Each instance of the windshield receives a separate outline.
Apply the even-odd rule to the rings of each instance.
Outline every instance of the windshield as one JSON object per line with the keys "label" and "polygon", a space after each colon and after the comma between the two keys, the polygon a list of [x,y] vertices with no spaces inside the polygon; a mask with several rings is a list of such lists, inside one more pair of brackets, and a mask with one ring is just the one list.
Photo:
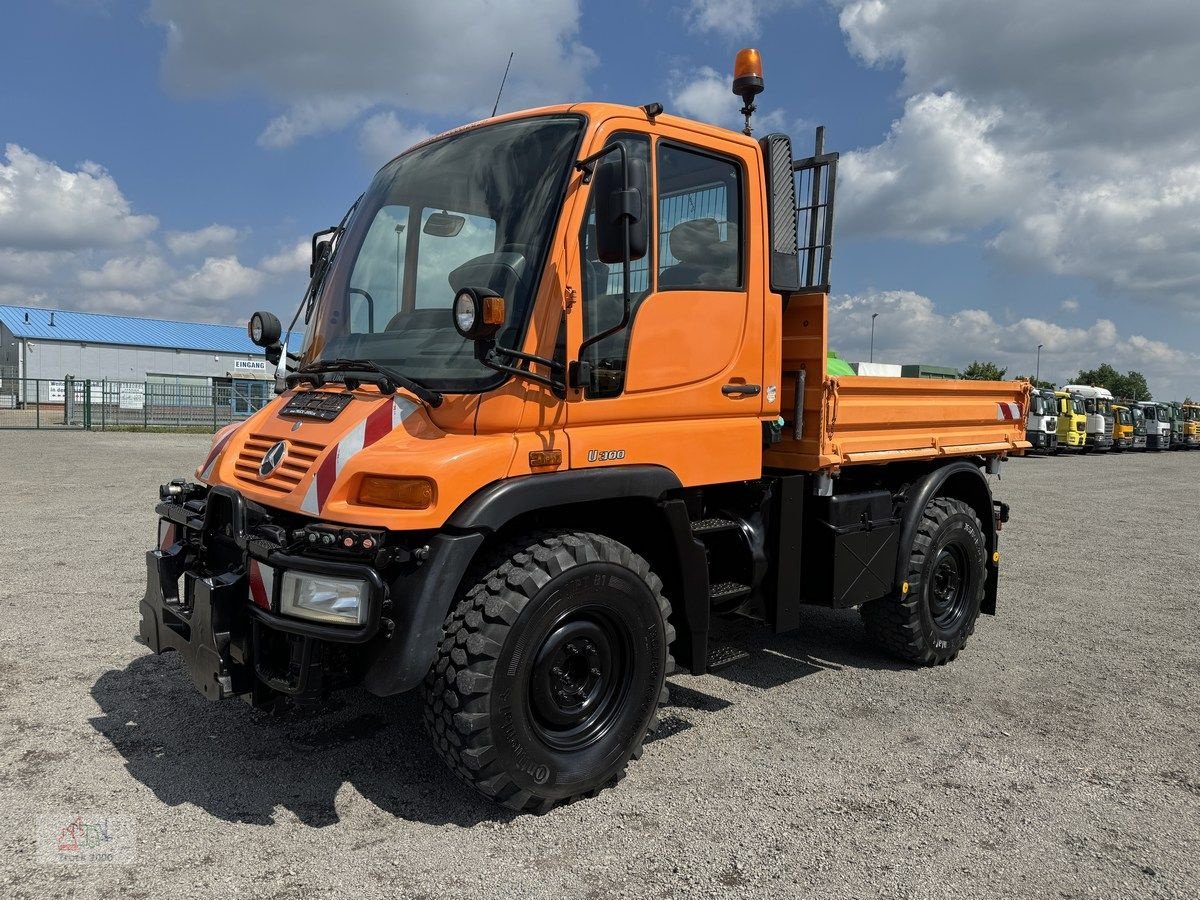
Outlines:
{"label": "windshield", "polygon": [[1099,413],[1106,416],[1112,416],[1112,399],[1097,398],[1096,402]]}
{"label": "windshield", "polygon": [[1116,410],[1118,421],[1123,425],[1132,425],[1132,419],[1129,410],[1125,408]]}
{"label": "windshield", "polygon": [[340,358],[365,359],[396,370],[433,389],[464,392],[484,390],[502,378],[475,359],[474,346],[457,334],[450,311],[455,293],[464,287],[491,288],[505,299],[506,320],[496,338],[498,345],[514,349],[520,343],[561,205],[584,120],[577,116],[545,116],[474,128],[416,148],[383,167],[366,192],[340,243],[308,329],[302,356],[303,365]]}

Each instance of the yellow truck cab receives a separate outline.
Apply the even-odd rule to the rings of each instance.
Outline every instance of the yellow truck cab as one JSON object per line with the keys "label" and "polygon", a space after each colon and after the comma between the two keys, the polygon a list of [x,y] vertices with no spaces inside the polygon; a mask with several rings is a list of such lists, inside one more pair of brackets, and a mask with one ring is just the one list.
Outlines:
{"label": "yellow truck cab", "polygon": [[1086,444],[1087,418],[1083,401],[1080,397],[1062,390],[1054,392],[1058,407],[1057,430],[1057,451],[1082,452]]}
{"label": "yellow truck cab", "polygon": [[1129,407],[1114,403],[1113,408],[1114,419],[1113,434],[1113,451],[1120,451],[1133,448],[1134,426],[1133,419]]}

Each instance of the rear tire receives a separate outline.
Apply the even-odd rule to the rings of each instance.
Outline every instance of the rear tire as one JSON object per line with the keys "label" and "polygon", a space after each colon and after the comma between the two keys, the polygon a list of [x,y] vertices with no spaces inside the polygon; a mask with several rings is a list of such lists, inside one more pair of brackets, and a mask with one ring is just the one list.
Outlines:
{"label": "rear tire", "polygon": [[665,675],[674,667],[668,648],[675,636],[661,582],[641,556],[611,538],[589,533],[557,532],[530,536],[506,547],[499,563],[471,586],[446,621],[437,657],[425,683],[425,724],[437,750],[459,778],[493,800],[517,811],[543,813],[558,805],[596,794],[623,778],[629,759],[640,757],[645,736],[657,729],[659,707],[666,699]]}
{"label": "rear tire", "polygon": [[886,651],[905,660],[923,665],[942,665],[954,659],[973,632],[982,601],[986,579],[986,547],[981,523],[972,507],[957,498],[940,497],[931,500],[923,512],[914,538],[906,580],[907,590],[864,604],[860,609],[868,635]]}

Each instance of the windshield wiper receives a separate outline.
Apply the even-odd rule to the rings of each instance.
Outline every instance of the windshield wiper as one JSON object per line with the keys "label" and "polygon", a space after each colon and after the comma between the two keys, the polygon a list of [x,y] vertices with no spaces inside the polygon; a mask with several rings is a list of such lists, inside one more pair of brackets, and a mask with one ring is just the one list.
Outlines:
{"label": "windshield wiper", "polygon": [[345,373],[366,374],[368,378],[342,379],[352,390],[356,381],[369,381],[378,385],[383,393],[391,394],[401,386],[433,409],[439,407],[443,401],[442,394],[425,386],[395,370],[366,359],[339,358],[329,361],[318,361],[305,366],[288,376],[289,387],[295,382],[309,381],[318,387],[326,382],[318,376],[324,373]]}

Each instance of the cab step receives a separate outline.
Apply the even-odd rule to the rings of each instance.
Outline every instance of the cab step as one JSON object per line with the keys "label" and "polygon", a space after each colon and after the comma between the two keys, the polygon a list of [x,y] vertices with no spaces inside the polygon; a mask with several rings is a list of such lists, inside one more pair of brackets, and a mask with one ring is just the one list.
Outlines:
{"label": "cab step", "polygon": [[710,589],[710,601],[725,601],[739,599],[750,595],[752,591],[749,586],[735,582],[729,581],[713,584]]}
{"label": "cab step", "polygon": [[750,654],[746,651],[730,645],[714,645],[710,647],[707,659],[707,671],[710,672],[733,664],[745,659],[749,658]]}
{"label": "cab step", "polygon": [[691,522],[691,529],[694,535],[698,536],[703,535],[738,530],[738,523],[732,520],[718,517],[710,517]]}

